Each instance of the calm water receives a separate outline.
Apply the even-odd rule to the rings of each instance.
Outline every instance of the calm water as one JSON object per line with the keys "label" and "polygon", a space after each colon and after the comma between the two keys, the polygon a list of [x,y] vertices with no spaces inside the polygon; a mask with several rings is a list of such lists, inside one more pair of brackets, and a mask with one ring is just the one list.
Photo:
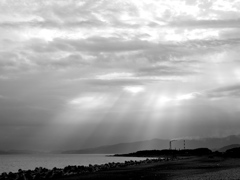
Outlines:
{"label": "calm water", "polygon": [[34,167],[38,167],[53,168],[53,167],[62,168],[69,165],[77,165],[102,164],[110,162],[122,162],[130,160],[142,160],[147,158],[122,157],[106,157],[106,155],[100,155],[84,154],[86,155],[80,154],[47,154],[42,154],[40,155],[0,155],[0,173],[5,172],[14,172],[18,171],[18,169],[26,170],[30,169],[32,170],[36,168]]}

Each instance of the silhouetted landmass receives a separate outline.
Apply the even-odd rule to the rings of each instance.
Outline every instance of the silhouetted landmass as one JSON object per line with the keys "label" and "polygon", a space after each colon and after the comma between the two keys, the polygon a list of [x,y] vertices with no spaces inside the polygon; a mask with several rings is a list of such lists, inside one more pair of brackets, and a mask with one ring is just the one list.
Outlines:
{"label": "silhouetted landmass", "polygon": [[236,147],[236,148],[229,149],[225,152],[214,151],[214,152],[207,148],[188,149],[182,150],[171,150],[167,149],[163,150],[151,150],[139,151],[131,153],[125,154],[115,154],[114,156],[134,157],[170,157],[175,157],[182,156],[180,157],[187,156],[201,156],[216,157],[235,158],[240,158],[240,147]]}
{"label": "silhouetted landmass", "polygon": [[240,158],[240,147],[235,147],[237,148],[228,149],[225,153],[225,154],[227,157]]}
{"label": "silhouetted landmass", "polygon": [[198,148],[196,149],[175,150],[171,150],[167,149],[161,150],[152,150],[138,151],[133,153],[123,154],[116,154],[113,156],[121,156],[138,157],[152,157],[169,156],[196,156],[211,155],[212,153],[212,151],[210,149],[206,148]]}
{"label": "silhouetted landmass", "polygon": [[238,147],[240,147],[240,144],[230,144],[232,145],[225,146],[217,150],[220,152],[225,152],[230,149]]}
{"label": "silhouetted landmass", "polygon": [[1,155],[14,154],[35,154],[39,153],[39,152],[27,150],[11,150],[5,151],[1,150],[0,153]]}
{"label": "silhouetted landmass", "polygon": [[[155,150],[168,149],[169,147],[169,140],[163,139],[152,139],[154,140],[141,141],[129,143],[123,143],[92,148],[76,150],[71,150],[62,152],[62,153],[69,154],[113,154],[120,153],[124,154],[143,150],[150,150],[157,149]],[[233,144],[238,144],[240,141],[240,137],[235,135],[232,136],[231,136],[220,138],[213,138],[191,139],[185,139],[185,145],[186,149],[195,149],[197,148],[204,147],[214,150],[212,149],[217,150],[220,148]],[[172,145],[172,149],[183,149],[184,147],[183,143],[183,139],[179,139],[179,140],[173,142]]]}

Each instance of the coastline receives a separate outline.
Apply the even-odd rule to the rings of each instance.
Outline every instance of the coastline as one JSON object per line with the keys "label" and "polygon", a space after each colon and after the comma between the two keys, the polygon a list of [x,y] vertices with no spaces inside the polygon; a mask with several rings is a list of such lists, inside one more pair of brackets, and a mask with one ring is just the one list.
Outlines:
{"label": "coastline", "polygon": [[95,164],[99,165],[111,162],[123,162],[131,160],[137,160],[137,161],[141,160],[145,160],[147,158],[131,157],[106,157],[106,155],[111,155],[109,154],[27,154],[25,155],[0,155],[0,174],[4,172],[8,173],[10,172],[14,172],[12,173],[18,172],[19,169],[26,170],[33,170],[37,167],[43,167],[49,169],[53,169],[54,167],[59,168],[63,168],[69,165],[74,166],[72,165],[83,166],[87,166],[90,164],[95,165]]}
{"label": "coastline", "polygon": [[59,179],[71,177],[87,175],[109,170],[119,168],[125,168],[130,166],[134,166],[144,164],[148,164],[156,162],[163,161],[162,159],[156,158],[154,159],[150,159],[135,161],[132,160],[123,162],[124,163],[116,162],[107,163],[99,165],[94,164],[96,165],[89,164],[89,166],[85,166],[81,165],[79,166],[75,165],[71,166],[70,165],[63,168],[57,168],[49,169],[42,167],[38,167],[33,170],[25,170],[19,169],[18,172],[14,173],[11,172],[7,173],[5,172],[0,175],[0,180],[6,179],[9,180],[23,179],[27,180],[38,179]]}
{"label": "coastline", "polygon": [[32,171],[25,171],[21,170],[17,173],[4,173],[0,176],[0,180],[7,179],[9,180],[14,179],[18,179],[25,178],[26,180],[35,179],[33,180],[49,179],[72,180],[84,179],[88,180],[95,179],[160,179],[187,180],[194,179],[192,180],[207,179],[240,179],[240,162],[238,158],[233,158],[218,156],[211,157],[211,156],[194,156],[190,157],[166,158],[158,158],[152,159],[150,156],[149,159],[137,161],[126,161],[123,163],[108,163],[100,165],[78,166],[67,166],[64,168],[55,168],[51,169],[41,168],[37,168]]}
{"label": "coastline", "polygon": [[117,180],[124,179],[143,179],[150,180],[148,179],[179,180],[191,180],[214,179],[233,179],[237,180],[240,179],[240,164],[239,159],[217,157],[211,158],[205,156],[201,157],[195,157],[165,161],[158,162],[134,166],[130,166],[121,168],[111,169],[90,174],[85,174],[85,175],[66,178],[61,178],[64,180],[75,180],[82,179],[87,180],[102,179],[100,180],[109,179],[113,179]]}

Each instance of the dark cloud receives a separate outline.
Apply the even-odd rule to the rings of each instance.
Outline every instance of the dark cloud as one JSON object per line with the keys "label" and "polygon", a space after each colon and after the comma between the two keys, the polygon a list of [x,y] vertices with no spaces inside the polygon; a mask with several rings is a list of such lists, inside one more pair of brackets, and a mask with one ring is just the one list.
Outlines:
{"label": "dark cloud", "polygon": [[239,41],[240,37],[240,33],[238,29],[228,29],[230,30],[225,30],[221,31],[219,35],[220,37],[220,38],[224,39],[237,40]]}
{"label": "dark cloud", "polygon": [[75,39],[73,40],[56,38],[52,42],[40,41],[36,39],[29,42],[28,48],[33,50],[34,52],[39,53],[58,52],[56,51],[74,52],[78,51],[81,52],[97,52],[95,53],[102,52],[126,52],[137,51],[151,48],[152,47],[156,45],[147,41],[137,40],[125,40],[118,38],[112,38],[94,37],[90,37],[92,38],[82,39]]}
{"label": "dark cloud", "polygon": [[191,28],[195,28],[199,29],[200,28],[204,29],[213,28],[240,28],[240,20],[238,19],[228,19],[224,20],[189,20],[179,21],[171,22],[170,21],[169,26],[180,27]]}
{"label": "dark cloud", "polygon": [[[147,76],[145,75],[152,76],[182,76],[191,75],[197,73],[196,71],[195,73],[193,69],[186,68],[186,65],[183,69],[183,67],[177,67],[177,66],[175,63],[175,66],[171,65],[162,65],[150,67],[144,68],[138,70],[138,75],[143,76]],[[174,62],[176,63],[178,62]]]}
{"label": "dark cloud", "polygon": [[[88,67],[93,67],[100,69],[120,68],[138,71],[139,75],[151,75],[155,74],[164,75],[180,75],[195,73],[199,64],[203,64],[204,63],[197,59],[199,55],[207,55],[233,49],[230,47],[239,45],[239,39],[213,40],[208,40],[202,41],[198,40],[172,44],[160,43],[153,43],[141,40],[123,40],[119,38],[113,38],[91,37],[93,38],[72,40],[62,39],[57,38],[49,42],[38,39],[33,39],[29,41],[17,52],[11,52],[7,51],[1,53],[1,59],[0,63],[2,68],[33,70],[37,70],[42,67],[53,69],[79,68]],[[168,65],[160,65],[155,63],[168,62]]]}
{"label": "dark cloud", "polygon": [[60,22],[52,20],[43,20],[45,21],[31,20],[33,21],[25,22],[27,21],[13,22],[6,22],[0,23],[0,28],[8,29],[9,28],[14,30],[14,28],[22,29],[25,28],[39,28],[54,29],[69,30],[77,28],[97,28],[102,27],[103,29],[106,24],[105,22],[98,20],[80,20],[65,22]]}
{"label": "dark cloud", "polygon": [[80,51],[107,52],[112,52],[131,51],[136,51],[150,48],[155,44],[146,41],[136,40],[123,40],[119,38],[105,38],[97,37],[93,37],[83,40],[62,40],[60,39],[55,41],[56,44],[58,44],[62,42],[70,45],[76,49],[74,50]]}
{"label": "dark cloud", "polygon": [[105,86],[106,88],[110,88],[115,87],[118,89],[120,88],[118,87],[127,86],[137,86],[142,85],[144,84],[144,80],[140,79],[139,80],[132,78],[134,79],[121,79],[115,80],[117,79],[107,80],[98,80],[100,79],[86,80],[85,83],[87,84],[96,86],[94,87],[96,88],[98,86],[102,87]]}
{"label": "dark cloud", "polygon": [[[35,14],[36,17],[30,20],[8,21],[0,23],[0,28],[24,28],[28,27],[33,28],[39,28],[62,29],[69,30],[77,28],[97,28],[102,27],[104,30],[106,26],[109,26],[117,28],[136,28],[142,26],[138,23],[134,24],[130,23],[121,21],[119,17],[122,13],[126,13],[132,16],[138,17],[138,10],[132,3],[127,3],[117,2],[117,7],[115,2],[111,2],[107,0],[103,1],[99,1],[98,3],[91,1],[85,2],[81,2],[77,3],[73,1],[59,2],[48,2],[50,3],[38,2],[40,3],[28,1],[23,3],[22,2],[16,3],[8,3],[13,5],[11,6],[19,9],[19,5],[21,8],[30,8],[26,10],[26,14]],[[3,4],[10,10],[8,11],[13,11],[13,8],[10,8],[7,4]],[[22,5],[25,4],[25,6]]]}
{"label": "dark cloud", "polygon": [[240,98],[240,85],[238,84],[234,85],[233,85],[222,87],[208,91],[202,94],[210,98],[238,98],[236,99]]}
{"label": "dark cloud", "polygon": [[[135,51],[139,53],[135,57],[139,56],[143,56],[151,61],[164,60],[168,60],[172,56],[180,57],[188,55],[186,56],[197,54],[210,53],[214,51],[217,51],[216,47],[220,47],[229,44],[239,44],[239,40],[219,40],[189,41],[177,44],[153,43],[148,41],[131,39],[130,40],[126,40],[119,38],[115,38],[111,37],[107,38],[101,37],[92,37],[85,39],[78,39],[70,40],[57,38],[50,42],[40,41],[36,39],[29,42],[28,48],[38,53],[52,53],[60,51],[67,52],[75,52],[102,53],[113,53],[130,52]],[[95,55],[101,56],[101,54],[92,54]]]}

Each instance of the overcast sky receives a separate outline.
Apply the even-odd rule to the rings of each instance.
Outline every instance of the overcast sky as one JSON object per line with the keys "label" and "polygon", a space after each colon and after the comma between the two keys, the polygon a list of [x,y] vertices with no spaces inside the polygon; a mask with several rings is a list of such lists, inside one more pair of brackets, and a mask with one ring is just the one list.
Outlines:
{"label": "overcast sky", "polygon": [[0,0],[0,149],[69,149],[91,147],[122,142],[127,142],[157,138],[166,139],[185,137],[208,137],[225,136],[239,133],[240,127],[240,59],[240,0],[82,0]]}

